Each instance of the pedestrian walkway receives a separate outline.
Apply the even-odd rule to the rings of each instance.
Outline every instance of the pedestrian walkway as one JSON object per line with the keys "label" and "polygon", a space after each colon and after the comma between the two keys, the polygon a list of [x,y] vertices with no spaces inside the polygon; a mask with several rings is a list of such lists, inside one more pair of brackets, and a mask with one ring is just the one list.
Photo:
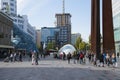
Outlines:
{"label": "pedestrian walkway", "polygon": [[107,68],[101,67],[94,67],[93,65],[89,64],[74,64],[73,60],[72,59],[69,65],[66,59],[66,61],[65,61],[57,59],[53,59],[52,56],[49,56],[44,59],[45,58],[43,58],[39,60],[39,65],[31,65],[31,62],[26,60],[22,62],[14,62],[16,63],[12,62],[7,63],[3,62],[0,62],[0,80],[120,80],[120,70],[118,69]]}

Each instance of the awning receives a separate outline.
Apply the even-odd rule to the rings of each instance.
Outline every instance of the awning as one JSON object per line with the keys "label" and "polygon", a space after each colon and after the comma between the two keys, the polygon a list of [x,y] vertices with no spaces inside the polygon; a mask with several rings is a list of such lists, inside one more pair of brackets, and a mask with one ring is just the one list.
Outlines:
{"label": "awning", "polygon": [[0,48],[14,48],[14,46],[2,45],[0,45]]}

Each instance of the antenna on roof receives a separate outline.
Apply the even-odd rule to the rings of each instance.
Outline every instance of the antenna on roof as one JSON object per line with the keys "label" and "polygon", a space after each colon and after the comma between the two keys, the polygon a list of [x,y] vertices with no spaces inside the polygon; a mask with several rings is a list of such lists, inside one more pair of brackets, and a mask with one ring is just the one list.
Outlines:
{"label": "antenna on roof", "polygon": [[63,15],[65,12],[65,0],[63,0]]}

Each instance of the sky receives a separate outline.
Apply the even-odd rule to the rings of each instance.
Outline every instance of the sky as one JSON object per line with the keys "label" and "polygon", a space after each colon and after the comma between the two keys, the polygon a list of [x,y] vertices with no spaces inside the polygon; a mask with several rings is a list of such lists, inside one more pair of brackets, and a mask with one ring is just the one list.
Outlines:
{"label": "sky", "polygon": [[[41,29],[41,27],[55,27],[55,26],[54,22],[56,21],[55,14],[58,13],[62,13],[62,0],[17,0],[17,13],[21,15],[27,15],[28,17],[29,22],[33,27],[34,25],[37,29]],[[83,40],[88,41],[88,38],[90,34],[91,29],[90,31],[91,24],[90,19],[91,21],[91,0],[65,0],[65,13],[69,13],[73,16],[71,17],[72,29],[72,33],[80,33],[83,39]]]}

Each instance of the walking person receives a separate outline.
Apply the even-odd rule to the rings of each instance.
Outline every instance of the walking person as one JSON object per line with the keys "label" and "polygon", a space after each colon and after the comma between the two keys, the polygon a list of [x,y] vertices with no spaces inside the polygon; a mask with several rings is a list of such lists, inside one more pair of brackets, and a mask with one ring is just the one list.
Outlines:
{"label": "walking person", "polygon": [[71,55],[70,52],[67,54],[68,64],[70,64]]}
{"label": "walking person", "polygon": [[117,54],[117,58],[119,58],[119,51]]}
{"label": "walking person", "polygon": [[84,62],[83,61],[84,56],[82,52],[80,54],[80,64]]}
{"label": "walking person", "polygon": [[110,58],[108,52],[106,55],[106,62],[109,67],[110,64]]}
{"label": "walking person", "polygon": [[32,53],[32,65],[36,64],[35,63],[35,55],[33,51]]}
{"label": "walking person", "polygon": [[78,64],[79,62],[79,58],[80,54],[78,52],[76,55],[77,61]]}
{"label": "walking person", "polygon": [[112,64],[114,68],[116,63],[116,58],[114,52],[112,55]]}
{"label": "walking person", "polygon": [[63,60],[65,60],[66,56],[65,52],[63,52]]}
{"label": "walking person", "polygon": [[73,57],[74,60],[73,63],[76,64],[76,61],[77,57],[76,52],[74,52],[72,57]]}
{"label": "walking person", "polygon": [[17,55],[15,51],[13,55],[13,60],[14,62],[17,61],[16,57]]}
{"label": "walking person", "polygon": [[104,57],[102,53],[100,55],[100,66],[104,67]]}
{"label": "walking person", "polygon": [[13,62],[13,53],[11,53],[10,56],[10,61]]}
{"label": "walking person", "polygon": [[35,50],[34,52],[35,58],[35,65],[38,65],[38,54]]}
{"label": "walking person", "polygon": [[89,53],[88,56],[89,62],[91,62],[91,53]]}
{"label": "walking person", "polygon": [[19,54],[19,61],[22,62],[22,55],[20,51]]}

